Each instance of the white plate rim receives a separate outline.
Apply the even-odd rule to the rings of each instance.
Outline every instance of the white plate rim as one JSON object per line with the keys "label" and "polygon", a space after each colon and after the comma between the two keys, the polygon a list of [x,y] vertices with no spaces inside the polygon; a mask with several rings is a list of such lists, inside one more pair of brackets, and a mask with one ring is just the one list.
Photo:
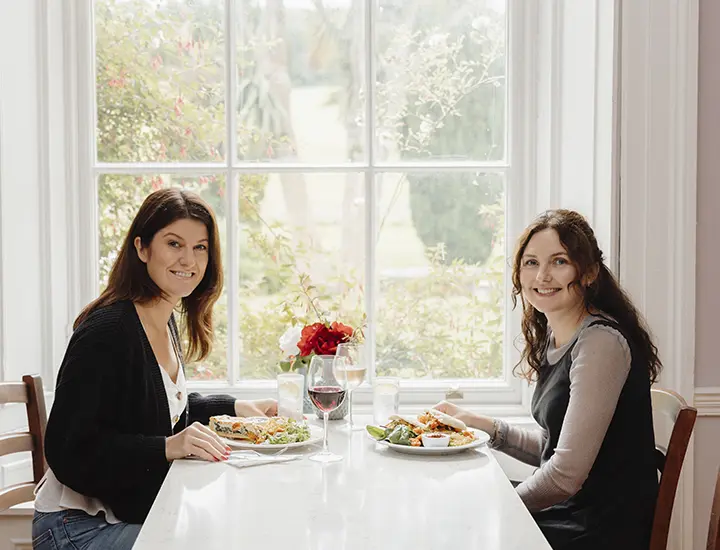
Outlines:
{"label": "white plate rim", "polygon": [[488,442],[490,438],[488,434],[480,430],[469,428],[476,436],[476,440],[465,445],[452,447],[416,447],[405,445],[394,444],[387,441],[379,441],[374,438],[366,431],[366,435],[371,441],[398,452],[409,454],[414,454],[432,456],[455,454],[484,445]]}
{"label": "white plate rim", "polygon": [[259,444],[253,443],[243,440],[237,440],[220,437],[226,444],[232,448],[246,450],[250,449],[255,450],[280,450],[286,448],[290,449],[318,443],[322,441],[323,437],[323,431],[320,427],[308,424],[310,431],[310,438],[305,441],[281,444],[271,444],[263,443]]}

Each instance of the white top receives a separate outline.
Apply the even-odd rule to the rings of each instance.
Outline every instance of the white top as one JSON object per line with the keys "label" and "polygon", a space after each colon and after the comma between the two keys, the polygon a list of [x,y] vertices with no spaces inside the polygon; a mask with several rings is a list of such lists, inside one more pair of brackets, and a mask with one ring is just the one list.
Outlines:
{"label": "white top", "polygon": [[[106,521],[113,524],[121,521],[115,516],[110,508],[106,506],[98,499],[83,495],[62,484],[55,476],[49,467],[46,474],[35,489],[35,509],[40,512],[49,513],[70,509],[83,511],[92,516],[104,511]],[[182,366],[178,357],[178,369],[177,382],[173,382],[165,369],[159,366],[167,398],[171,424],[173,428],[178,421],[186,407],[187,401],[186,382]]]}
{"label": "white top", "polygon": [[[313,550],[328,549],[359,550],[391,548],[395,550],[477,549],[490,550],[551,550],[533,519],[489,450],[486,446],[454,455],[426,457],[400,454],[374,442],[365,431],[342,432],[343,420],[329,423],[329,450],[344,456],[343,462],[325,465],[305,459],[282,463],[239,468],[228,463],[191,460],[174,461],[135,543],[134,550],[186,550],[232,548]],[[305,457],[319,450],[318,445],[289,449],[282,456],[301,455]],[[371,418],[355,415],[355,422],[363,426]],[[317,419],[311,419],[313,425],[322,425]]]}

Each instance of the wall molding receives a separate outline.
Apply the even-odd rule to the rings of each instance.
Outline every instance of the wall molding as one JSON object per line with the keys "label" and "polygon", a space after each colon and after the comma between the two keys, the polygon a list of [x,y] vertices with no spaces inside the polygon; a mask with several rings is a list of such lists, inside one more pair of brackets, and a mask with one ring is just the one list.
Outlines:
{"label": "wall molding", "polygon": [[694,399],[694,405],[698,411],[698,416],[705,417],[720,417],[720,387],[708,387],[699,387],[695,388]]}
{"label": "wall molding", "polygon": [[[49,122],[49,100],[48,33],[48,5],[44,0],[36,0],[37,49],[39,53],[37,59],[38,91],[37,95],[38,133],[38,160],[37,164],[39,191],[38,195],[39,227],[39,246],[40,256],[39,265],[51,266],[53,251],[51,244],[51,200],[49,156],[50,145]],[[42,363],[38,368],[43,380],[52,381],[53,343],[52,290],[52,269],[42,269],[40,276],[40,290],[41,302],[40,325],[41,359]]]}
{"label": "wall molding", "polygon": [[[620,280],[648,322],[665,367],[659,381],[660,385],[677,391],[689,401],[694,398],[695,356],[695,290],[697,191],[697,116],[699,19],[697,0],[635,0],[622,3],[620,94]],[[689,550],[693,547],[693,451],[691,447],[686,458],[676,504],[679,513],[674,516],[670,547]]]}

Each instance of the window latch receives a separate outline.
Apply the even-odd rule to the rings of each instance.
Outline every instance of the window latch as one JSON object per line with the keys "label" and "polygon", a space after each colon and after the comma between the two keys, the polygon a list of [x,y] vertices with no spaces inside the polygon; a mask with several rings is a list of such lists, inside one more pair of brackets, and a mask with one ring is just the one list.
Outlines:
{"label": "window latch", "polygon": [[464,398],[464,393],[460,390],[458,386],[455,386],[445,391],[445,400],[460,400]]}

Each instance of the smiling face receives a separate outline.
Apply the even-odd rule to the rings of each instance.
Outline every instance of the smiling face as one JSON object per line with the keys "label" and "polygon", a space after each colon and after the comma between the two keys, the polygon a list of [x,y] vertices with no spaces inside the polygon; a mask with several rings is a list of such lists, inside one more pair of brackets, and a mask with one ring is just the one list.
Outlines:
{"label": "smiling face", "polygon": [[524,299],[539,311],[547,315],[559,312],[570,312],[582,307],[583,297],[576,284],[578,273],[559,237],[557,232],[553,229],[545,229],[534,234],[529,241],[523,253],[520,263],[520,281]]}
{"label": "smiling face", "polygon": [[191,294],[203,279],[209,260],[209,238],[206,226],[198,220],[189,218],[178,220],[163,228],[156,233],[148,247],[143,247],[141,240],[138,236],[134,242],[140,260],[146,264],[149,276],[161,290],[167,299],[174,303]]}

